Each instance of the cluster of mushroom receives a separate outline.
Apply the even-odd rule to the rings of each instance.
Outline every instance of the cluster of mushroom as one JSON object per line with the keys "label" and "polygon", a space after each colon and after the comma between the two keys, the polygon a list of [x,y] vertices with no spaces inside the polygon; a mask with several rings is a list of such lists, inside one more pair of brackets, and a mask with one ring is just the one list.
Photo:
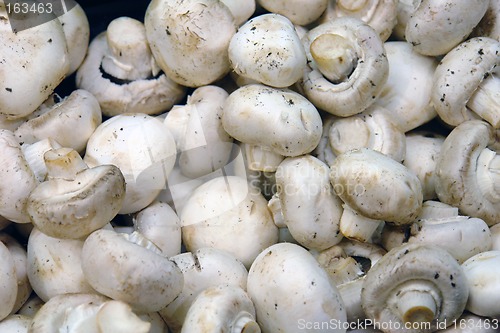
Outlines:
{"label": "cluster of mushroom", "polygon": [[[495,332],[500,324],[500,222],[500,104],[498,2],[485,0],[436,1],[258,0],[151,0],[142,22],[128,17],[116,18],[90,42],[88,21],[80,5],[49,22],[16,33],[10,29],[6,6],[0,3],[1,52],[0,131],[0,331],[14,332],[255,332],[469,332],[478,326]],[[70,73],[75,73],[76,89],[64,99],[52,92]],[[43,69],[34,66],[35,61],[48,64]],[[439,131],[429,131],[430,120]]]}

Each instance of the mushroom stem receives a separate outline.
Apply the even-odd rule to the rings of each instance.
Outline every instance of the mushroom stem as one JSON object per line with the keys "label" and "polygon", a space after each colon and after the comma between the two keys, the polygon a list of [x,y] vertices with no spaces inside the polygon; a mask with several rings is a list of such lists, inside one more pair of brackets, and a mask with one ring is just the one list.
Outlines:
{"label": "mushroom stem", "polygon": [[246,311],[241,311],[234,320],[231,331],[230,333],[260,333],[261,331],[259,326],[256,322],[254,316],[253,316],[249,313]]}
{"label": "mushroom stem", "polygon": [[320,72],[329,80],[335,83],[345,81],[354,70],[357,60],[357,56],[351,43],[348,39],[337,34],[327,33],[319,36],[312,42],[310,48],[311,54]]}
{"label": "mushroom stem", "polygon": [[47,151],[44,155],[44,161],[47,168],[47,178],[59,178],[69,180],[74,180],[77,173],[88,168],[87,164],[86,164],[78,153],[78,152],[71,148],[62,147],[64,148],[52,149]]}
{"label": "mushroom stem", "polygon": [[500,112],[498,112],[500,105],[500,79],[496,77],[496,73],[492,73],[485,79],[481,83],[477,89],[466,104],[468,108],[490,123],[495,128],[500,128]]}
{"label": "mushroom stem", "polygon": [[362,242],[369,242],[375,232],[380,226],[383,221],[369,218],[362,215],[355,211],[347,205],[343,204],[344,209],[341,217],[340,224],[340,229],[343,235],[348,238],[358,240]]}
{"label": "mushroom stem", "polygon": [[402,319],[405,323],[427,323],[432,321],[435,317],[437,306],[434,297],[428,292],[421,290],[408,290],[400,295],[397,301],[397,305]]}
{"label": "mushroom stem", "polygon": [[478,158],[477,165],[477,170],[478,184],[481,191],[488,200],[495,201],[500,201],[500,156],[495,151],[485,148],[480,154]]}

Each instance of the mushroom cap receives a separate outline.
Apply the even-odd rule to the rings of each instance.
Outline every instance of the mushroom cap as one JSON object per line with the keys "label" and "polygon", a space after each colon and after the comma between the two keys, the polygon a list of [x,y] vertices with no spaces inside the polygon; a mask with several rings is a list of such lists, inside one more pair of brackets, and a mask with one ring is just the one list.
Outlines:
{"label": "mushroom cap", "polygon": [[283,156],[297,156],[305,154],[313,150],[320,141],[322,130],[322,122],[318,111],[313,104],[301,95],[291,90],[268,87],[261,84],[252,84],[241,87],[229,95],[225,102],[222,119],[223,126],[227,133],[239,141],[249,144],[259,145]]}
{"label": "mushroom cap", "polygon": [[399,224],[407,224],[413,222],[421,209],[423,198],[421,184],[416,175],[400,163],[387,156],[368,148],[362,148],[349,151],[338,156],[331,167],[330,180],[337,195],[353,209],[363,215],[372,219],[382,220]]}
{"label": "mushroom cap", "polygon": [[278,241],[278,229],[274,223],[270,212],[267,206],[267,200],[258,192],[252,191],[246,179],[235,176],[220,176],[206,182],[202,185],[196,188],[184,206],[180,215],[181,221],[183,242],[188,251],[195,251],[204,247],[213,247],[225,250],[231,253],[247,267],[249,267],[257,255],[264,249]]}
{"label": "mushroom cap", "polygon": [[255,320],[255,308],[250,298],[244,290],[235,286],[220,285],[205,289],[197,296],[187,312],[184,324],[181,333],[194,333],[203,332],[208,327],[215,332],[227,332],[225,331],[239,332],[260,333],[261,331]]}
{"label": "mushroom cap", "polygon": [[257,3],[268,11],[282,15],[288,18],[294,24],[301,26],[308,25],[320,17],[326,9],[328,5],[329,0],[306,0],[308,1],[300,0],[257,0]]}
{"label": "mushroom cap", "polygon": [[284,16],[276,14],[264,14],[251,19],[241,26],[231,39],[228,50],[229,60],[235,73],[239,75],[273,87],[284,88],[292,85],[302,77],[307,61],[303,46],[292,22]]}
{"label": "mushroom cap", "polygon": [[58,295],[76,293],[95,293],[95,290],[89,285],[84,276],[81,265],[82,261],[81,256],[84,241],[80,239],[61,239],[48,236],[42,232],[37,228],[33,228],[28,239],[27,252],[27,272],[30,283],[36,294],[45,302]]}
{"label": "mushroom cap", "polygon": [[15,306],[18,287],[18,283],[16,275],[15,264],[13,257],[11,255],[9,250],[3,242],[0,242],[0,298],[2,301],[0,305],[0,320],[2,320],[8,316],[11,313]]}
{"label": "mushroom cap", "polygon": [[90,92],[80,89],[72,92],[69,96],[53,106],[48,110],[37,117],[28,120],[19,126],[14,132],[18,141],[24,144],[28,144],[48,138],[55,140],[62,146],[72,148],[81,153],[84,152],[88,139],[102,121],[101,109],[97,100]]}
{"label": "mushroom cap", "polygon": [[[305,70],[303,79],[300,83],[304,91],[305,96],[317,107],[334,115],[344,117],[359,113],[375,102],[376,98],[381,92],[388,77],[389,67],[383,44],[377,33],[369,26],[359,19],[351,17],[342,17],[322,24],[310,30],[302,39],[306,53],[309,67]],[[316,39],[323,35],[337,35],[351,44],[347,50],[353,54],[354,67],[352,73],[348,73],[347,79],[338,83],[331,82],[320,72],[311,53],[310,47]],[[344,63],[347,59],[340,58],[339,62]]]}
{"label": "mushroom cap", "polygon": [[24,315],[17,314],[13,314],[15,315],[10,315],[4,319],[0,323],[0,331],[4,332],[27,333],[32,320],[33,319],[29,317]]}
{"label": "mushroom cap", "polygon": [[235,24],[240,27],[244,23],[255,13],[256,7],[256,0],[247,0],[243,1],[235,0],[221,0],[222,3],[228,7],[235,20]]}
{"label": "mushroom cap", "polygon": [[[443,58],[437,67],[434,73],[434,79],[431,98],[435,108],[440,118],[449,125],[456,126],[465,121],[479,118],[479,116],[467,107],[467,103],[484,80],[490,75],[494,75],[497,65],[500,66],[500,42],[491,38],[483,37],[476,37],[468,40],[460,44],[448,52]],[[491,124],[496,128],[500,127],[500,120],[495,118],[495,122]]]}
{"label": "mushroom cap", "polygon": [[[248,294],[251,298],[256,308],[257,321],[263,332],[298,332],[301,323],[320,322],[330,322],[334,320],[341,322],[346,322],[346,314],[343,302],[337,289],[332,283],[325,270],[321,267],[312,254],[300,246],[292,243],[279,243],[269,247],[260,253],[253,263],[249,271],[247,289]],[[340,327],[329,331],[334,332],[345,332],[345,328]]]}
{"label": "mushroom cap", "polygon": [[[395,332],[418,333],[435,331],[437,323],[447,320],[449,322],[459,317],[464,310],[469,292],[464,271],[454,258],[446,250],[434,245],[412,244],[405,244],[391,250],[380,259],[366,274],[361,292],[362,306],[368,318],[381,323],[392,322],[392,328],[385,332]],[[398,301],[403,295],[414,292],[431,295],[435,303],[436,309],[434,316],[431,320],[429,326],[423,325],[417,329],[400,329],[405,327],[398,308]]]}
{"label": "mushroom cap", "polygon": [[342,211],[341,201],[334,193],[329,180],[329,167],[318,159],[310,155],[304,155],[299,157],[286,158],[279,166],[275,173],[277,189],[277,195],[279,199],[284,221],[294,239],[302,245],[310,249],[324,250],[338,243],[342,238],[339,228],[339,224]]}
{"label": "mushroom cap", "polygon": [[0,177],[2,181],[0,184],[0,215],[11,221],[19,223],[27,223],[31,221],[27,209],[27,205],[29,193],[39,184],[33,172],[30,168],[23,154],[21,147],[17,141],[12,131],[0,129]]}
{"label": "mushroom cap", "polygon": [[[89,46],[86,58],[79,68],[76,74],[76,84],[78,88],[84,89],[92,93],[99,102],[103,114],[109,117],[115,116],[120,114],[137,112],[154,115],[168,110],[185,96],[186,89],[173,81],[163,73],[159,73],[156,77],[153,73],[149,76],[134,80],[124,80],[114,77],[110,73],[106,73],[102,67],[102,63],[106,54],[110,52],[105,33],[102,33],[93,39]],[[152,58],[148,59],[141,59],[151,66]]]}
{"label": "mushroom cap", "polygon": [[392,122],[396,124],[403,132],[407,132],[433,119],[437,114],[431,102],[431,98],[434,73],[438,62],[435,58],[419,54],[412,48],[411,44],[401,41],[392,41],[384,43],[390,70],[386,81],[378,98],[376,99],[375,104],[383,107]]}
{"label": "mushroom cap", "polygon": [[181,293],[168,305],[160,311],[162,318],[167,322],[170,329],[175,332],[180,332],[187,312],[198,294],[207,288],[222,285],[234,286],[246,290],[248,272],[244,265],[234,256],[226,251],[214,248],[205,247],[193,252],[185,252],[171,258],[182,271],[184,279],[184,285]]}
{"label": "mushroom cap", "polygon": [[153,54],[159,66],[170,79],[184,86],[197,87],[209,84],[221,78],[229,72],[230,68],[228,54],[228,48],[230,40],[236,31],[236,24],[229,8],[218,0],[177,0],[173,1],[153,0],[149,5],[146,12],[144,21],[148,40]]}
{"label": "mushroom cap", "polygon": [[497,318],[500,316],[500,293],[498,289],[500,284],[500,251],[485,251],[470,258],[461,265],[463,269],[467,280],[467,284],[470,291],[466,309],[476,315]]}
{"label": "mushroom cap", "polygon": [[[486,147],[495,142],[494,130],[488,123],[478,120],[465,121],[455,128],[446,138],[441,148],[435,171],[435,189],[440,201],[459,208],[463,214],[482,219],[490,226],[497,223],[500,218],[500,202],[495,187],[495,181],[491,178],[495,173],[495,166],[490,172],[488,159],[497,154]],[[483,156],[485,161],[481,162]]]}
{"label": "mushroom cap", "polygon": [[135,232],[131,235],[120,234],[113,231],[100,229],[88,236],[84,243],[82,251],[82,270],[89,284],[100,293],[116,300],[120,300],[129,303],[135,311],[145,313],[159,311],[175,299],[181,291],[184,283],[182,272],[175,263],[161,255],[157,249],[153,250],[139,245],[133,241],[145,242],[148,247],[155,247],[151,243]]}
{"label": "mushroom cap", "polygon": [[120,170],[115,165],[103,165],[77,172],[75,179],[69,180],[62,178],[50,179],[39,184],[29,195],[27,209],[32,221],[41,231],[50,236],[61,238],[79,238],[84,237],[96,230],[101,228],[112,220],[122,207],[125,196],[125,180]]}
{"label": "mushroom cap", "polygon": [[418,52],[425,55],[436,56],[445,54],[468,37],[474,28],[480,21],[487,10],[490,0],[422,0],[407,22],[405,34],[406,40],[413,45],[413,48]]}
{"label": "mushroom cap", "polygon": [[102,123],[94,132],[88,140],[84,161],[90,167],[109,164],[117,166],[124,176],[126,183],[126,189],[125,198],[119,214],[126,214],[136,212],[148,206],[156,197],[165,186],[168,176],[172,170],[175,163],[176,153],[176,146],[173,137],[169,131],[159,119],[140,113],[128,113],[115,116]]}
{"label": "mushroom cap", "polygon": [[[2,74],[2,85],[0,89],[0,113],[13,118],[20,118],[30,114],[49,97],[52,92],[65,77],[69,67],[69,60],[66,41],[61,23],[54,15],[54,19],[42,24],[19,31],[13,32],[9,19],[6,12],[5,3],[0,6],[0,16],[3,18],[0,23],[0,43],[2,47],[0,53],[0,70]],[[50,12],[43,14],[50,16]]]}

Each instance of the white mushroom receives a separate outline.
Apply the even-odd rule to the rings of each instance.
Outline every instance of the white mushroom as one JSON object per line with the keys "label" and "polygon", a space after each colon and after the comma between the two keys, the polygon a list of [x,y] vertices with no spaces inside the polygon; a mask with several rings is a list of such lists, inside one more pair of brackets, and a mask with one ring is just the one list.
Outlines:
{"label": "white mushroom", "polygon": [[497,223],[500,218],[500,205],[498,169],[500,168],[500,158],[496,151],[489,148],[496,140],[495,132],[488,123],[478,120],[471,120],[463,123],[456,127],[446,138],[443,144],[436,164],[435,177],[435,189],[440,201],[459,208],[462,214],[482,219],[490,226]]}
{"label": "white mushroom", "polygon": [[8,248],[0,241],[0,298],[2,301],[0,304],[0,321],[7,317],[13,310],[15,306],[18,286],[17,285],[16,268],[14,260]]}
{"label": "white mushroom", "polygon": [[30,283],[33,289],[40,299],[46,302],[58,295],[76,293],[95,293],[95,290],[89,285],[84,276],[81,265],[82,261],[81,252],[82,254],[83,240],[73,239],[60,239],[51,237],[46,235],[35,227],[32,231],[28,240],[27,251],[27,272]]}
{"label": "white mushroom", "polygon": [[302,26],[312,23],[321,16],[326,9],[328,5],[329,0],[278,0],[257,0],[257,3],[269,12],[276,13],[285,16],[292,22],[297,25]]}
{"label": "white mushroom", "polygon": [[462,314],[466,304],[469,292],[464,271],[454,258],[445,250],[435,246],[416,244],[407,244],[393,249],[381,258],[367,273],[364,280],[361,294],[362,306],[368,318],[381,323],[392,322],[391,326],[383,331],[387,333],[400,332],[415,333],[432,332],[437,329],[437,323],[447,321],[449,325]]}
{"label": "white mushroom", "polygon": [[[478,24],[488,8],[489,0],[422,0],[416,8],[409,19],[406,24],[405,36],[407,41],[411,44],[416,51],[425,55],[436,56],[445,54],[468,37],[474,27]],[[457,20],[458,16],[462,19]]]}
{"label": "white mushroom", "polygon": [[490,227],[490,231],[492,238],[492,245],[491,250],[499,250],[500,252],[500,223],[498,223]]}
{"label": "white mushroom", "polygon": [[53,106],[48,110],[39,116],[28,120],[19,126],[14,133],[19,142],[30,144],[40,140],[50,138],[56,141],[64,147],[72,148],[81,153],[84,152],[88,139],[95,130],[102,122],[101,110],[98,102],[92,94],[84,90],[79,89],[72,92],[69,96]]}
{"label": "white mushroom", "polygon": [[31,318],[23,315],[15,314],[16,315],[11,315],[0,321],[0,332],[19,333],[28,333],[28,330],[31,323]]}
{"label": "white mushroom", "polygon": [[404,166],[383,154],[367,148],[348,151],[338,156],[331,167],[330,177],[334,190],[347,205],[360,214],[371,219],[381,220],[400,225],[408,224],[414,221],[421,208],[423,199],[420,182],[416,175]]}
{"label": "white mushroom", "polygon": [[492,245],[492,239],[490,231],[487,224],[482,220],[478,218],[470,218],[466,216],[458,216],[456,217],[443,218],[435,219],[429,218],[416,221],[411,227],[410,232],[409,243],[431,244],[442,247],[446,250],[460,263],[477,254],[482,252],[489,251]]}
{"label": "white mushroom", "polygon": [[35,142],[30,144],[26,143],[22,144],[21,148],[24,156],[30,168],[34,174],[38,182],[44,182],[48,174],[48,170],[45,161],[44,156],[46,152],[50,150],[62,148],[62,146],[56,141],[50,138],[46,138]]}
{"label": "white mushroom", "polygon": [[344,118],[340,118],[333,121],[330,127],[328,138],[330,147],[335,155],[339,155],[352,149],[369,148],[388,156],[399,162],[404,161],[406,150],[406,141],[404,133],[394,122],[390,114],[382,107],[376,105],[372,105],[366,110],[359,114]]}
{"label": "white mushroom", "polygon": [[120,114],[138,112],[149,114],[157,114],[169,109],[183,98],[185,94],[185,89],[173,81],[159,69],[152,54],[146,38],[146,32],[142,22],[126,17],[120,17],[112,21],[109,25],[106,32],[98,35],[90,44],[87,56],[77,72],[76,83],[78,87],[87,90],[95,95],[101,106],[103,114],[107,116],[114,116]]}
{"label": "white mushroom", "polygon": [[170,303],[180,294],[184,282],[182,273],[175,263],[161,255],[161,251],[156,246],[146,239],[139,232],[134,232],[130,235],[117,233],[113,231],[100,229],[88,236],[84,243],[82,251],[82,269],[85,277],[90,285],[97,291],[111,298],[129,303],[135,311],[143,313],[159,311]]}
{"label": "white mushroom", "polygon": [[279,165],[286,157],[274,152],[270,148],[263,146],[250,144],[240,143],[239,146],[242,152],[245,159],[245,165],[249,171],[259,171],[271,173],[275,172]]}
{"label": "white mushroom", "polygon": [[397,7],[399,0],[364,0],[360,1],[342,0],[337,0],[336,4],[330,14],[331,19],[338,17],[354,17],[362,20],[374,29],[379,35],[382,41],[388,40],[397,21]]}
{"label": "white mushroom", "polygon": [[[325,270],[321,267],[312,254],[298,245],[289,243],[280,243],[271,246],[260,253],[251,266],[248,277],[247,291],[255,306],[257,321],[263,332],[298,332],[303,330],[312,323],[330,322],[334,320],[341,323],[346,321],[346,314],[343,302],[337,289],[332,283]],[[328,332],[343,332],[347,330],[341,326],[335,329],[328,330]],[[326,333],[326,328],[318,331]]]}
{"label": "white mushroom", "polygon": [[31,221],[43,232],[52,237],[77,239],[86,236],[110,222],[118,213],[125,198],[125,180],[119,168],[113,165],[102,165],[91,168],[87,168],[79,154],[74,150],[67,147],[48,151],[43,155],[47,166],[49,179],[41,183],[32,190],[28,197],[27,208]]}
{"label": "white mushroom", "polygon": [[11,221],[19,223],[26,223],[30,222],[30,218],[27,209],[28,194],[37,186],[38,182],[33,172],[30,168],[23,154],[21,147],[17,141],[15,136],[10,130],[0,130],[0,178],[2,181],[0,184],[0,215]]}
{"label": "white mushroom", "polygon": [[310,30],[302,40],[304,45],[308,61],[308,66],[300,83],[307,98],[317,107],[332,114],[344,117],[359,113],[375,102],[376,97],[381,93],[388,76],[389,68],[383,44],[377,33],[363,21],[350,17],[343,17],[322,24]]}
{"label": "white mushroom", "polygon": [[192,178],[201,177],[217,170],[226,165],[230,157],[231,152],[234,146],[232,138],[224,130],[222,124],[222,118],[223,106],[228,94],[224,89],[216,86],[204,86],[196,89],[188,98],[186,105],[173,107],[168,113],[164,121],[165,124],[174,136],[177,148],[180,154],[178,163],[181,171],[185,176]]}
{"label": "white mushroom", "polygon": [[310,155],[285,159],[279,166],[275,174],[277,191],[271,200],[269,206],[275,217],[281,213],[284,222],[293,238],[302,245],[309,249],[323,250],[337,244],[342,238],[339,227],[340,218],[342,213],[341,201],[334,193],[329,180],[329,167],[318,159]]}
{"label": "white mushroom", "polygon": [[[2,74],[2,80],[0,88],[0,113],[11,118],[19,118],[29,115],[52,94],[57,85],[65,78],[69,67],[69,61],[66,40],[60,21],[54,18],[42,24],[34,26],[27,25],[28,20],[10,21],[6,6],[3,2],[0,6],[0,43],[2,47],[0,53],[0,70]],[[50,13],[45,14],[50,17]]]}
{"label": "white mushroom", "polygon": [[241,26],[231,39],[228,50],[230,64],[235,73],[239,75],[273,87],[284,88],[291,86],[302,77],[307,61],[303,46],[292,22],[284,16],[277,14],[264,14],[251,19]]}
{"label": "white mushroom", "polygon": [[403,165],[416,174],[419,179],[422,186],[423,198],[425,200],[436,199],[437,195],[435,191],[435,173],[436,163],[438,159],[442,145],[444,141],[444,137],[439,135],[434,135],[431,133],[414,132],[406,134],[406,150]]}
{"label": "white mushroom", "polygon": [[168,204],[156,201],[140,211],[133,219],[134,229],[138,231],[157,246],[165,257],[171,257],[180,253],[181,253],[181,231],[180,220],[176,213]]}
{"label": "white mushroom", "polygon": [[256,9],[256,0],[246,0],[242,1],[238,0],[221,0],[222,3],[228,7],[235,20],[235,25],[240,26],[246,22],[254,13]]}
{"label": "white mushroom", "polygon": [[278,241],[278,229],[274,223],[270,212],[267,206],[267,200],[259,193],[251,191],[246,179],[235,176],[221,176],[208,181],[195,190],[186,203],[180,215],[181,221],[183,242],[188,251],[195,251],[204,247],[212,247],[222,249],[231,253],[247,267],[249,267],[257,255],[264,249]]}
{"label": "white mushroom", "polygon": [[471,312],[477,315],[498,318],[500,315],[500,302],[498,289],[500,284],[500,251],[485,251],[470,258],[461,265],[463,269],[467,280],[467,284],[470,291],[466,309]]}
{"label": "white mushroom", "polygon": [[68,76],[75,72],[82,63],[87,53],[90,35],[90,28],[87,16],[84,10],[76,1],[73,1],[68,5],[72,7],[57,18],[61,23],[67,44],[68,55],[69,59],[69,67],[67,75]]}
{"label": "white mushroom", "polygon": [[456,126],[465,121],[479,118],[483,118],[495,128],[500,128],[500,80],[498,73],[500,66],[500,41],[485,37],[476,37],[459,44],[445,55],[436,69],[432,89],[432,101],[440,118],[449,125]]}
{"label": "white mushroom", "polygon": [[230,40],[237,30],[235,20],[230,10],[223,2],[216,0],[180,0],[170,1],[154,0],[149,3],[145,16],[145,25],[147,37],[152,52],[158,64],[170,79],[184,86],[197,87],[209,84],[223,77],[230,69],[228,54],[228,48]]}
{"label": "white mushroom", "polygon": [[284,156],[297,156],[305,154],[313,150],[317,145],[321,137],[322,125],[321,117],[314,105],[301,95],[288,89],[278,89],[258,84],[252,84],[240,88],[229,95],[224,105],[222,124],[227,133],[236,139],[244,143],[264,146],[274,152]]}
{"label": "white mushroom", "polygon": [[390,69],[387,80],[383,87],[379,96],[376,100],[375,104],[382,106],[384,112],[403,132],[407,132],[433,119],[437,114],[433,107],[431,99],[433,79],[434,72],[439,61],[432,57],[422,55],[416,52],[409,43],[398,41],[391,41],[384,44]]}
{"label": "white mushroom", "polygon": [[210,287],[201,292],[196,298],[187,313],[185,321],[181,331],[183,333],[197,333],[202,332],[208,328],[214,331],[237,333],[260,333],[261,331],[255,319],[255,308],[250,298],[244,290],[235,286],[220,285],[215,287]]}
{"label": "white mushroom", "polygon": [[136,212],[148,206],[156,197],[165,186],[167,178],[175,163],[176,149],[175,142],[172,136],[161,120],[141,113],[132,113],[115,116],[102,123],[91,136],[88,141],[84,160],[90,168],[99,165],[111,164],[117,166],[125,177],[126,185],[126,195],[119,214],[126,214]]}
{"label": "white mushroom", "polygon": [[171,258],[182,271],[184,279],[184,285],[181,293],[170,304],[160,311],[160,314],[173,332],[180,332],[186,315],[189,308],[199,293],[208,288],[222,285],[233,286],[246,290],[248,273],[244,265],[232,255],[226,251],[214,248],[202,248],[194,252],[186,252],[175,256]]}

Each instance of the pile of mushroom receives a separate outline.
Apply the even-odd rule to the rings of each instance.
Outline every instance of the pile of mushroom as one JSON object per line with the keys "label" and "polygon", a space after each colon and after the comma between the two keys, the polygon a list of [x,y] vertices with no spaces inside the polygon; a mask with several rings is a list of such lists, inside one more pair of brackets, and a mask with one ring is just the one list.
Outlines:
{"label": "pile of mushroom", "polygon": [[[77,4],[61,17],[16,31],[9,3],[0,4],[0,258],[0,332],[242,333],[355,332],[411,333],[416,332],[495,332],[500,330],[500,153],[499,4],[493,0],[289,0],[151,0],[142,19],[116,17],[92,37],[85,10]],[[71,91],[60,98],[58,89],[69,82]]]}

